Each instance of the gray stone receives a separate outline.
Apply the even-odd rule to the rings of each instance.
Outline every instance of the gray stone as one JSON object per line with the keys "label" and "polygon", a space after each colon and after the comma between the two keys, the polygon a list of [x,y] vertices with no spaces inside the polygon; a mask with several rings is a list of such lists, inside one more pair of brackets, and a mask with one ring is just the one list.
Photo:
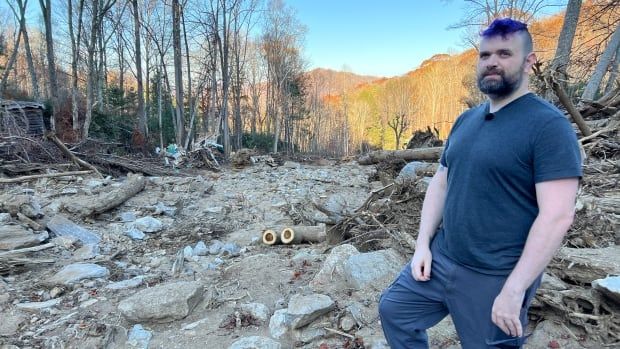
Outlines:
{"label": "gray stone", "polygon": [[205,208],[205,211],[209,213],[213,213],[218,214],[223,212],[224,208],[221,206],[216,206],[212,207],[209,207]]}
{"label": "gray stone", "polygon": [[266,337],[254,336],[249,337],[245,337],[238,340],[233,343],[228,349],[281,349],[281,343],[277,342],[272,339]]}
{"label": "gray stone", "polygon": [[93,179],[89,179],[84,184],[88,189],[93,190],[94,190],[103,186],[105,184],[101,181]]}
{"label": "gray stone", "polygon": [[291,327],[294,329],[300,328],[310,323],[320,316],[332,310],[335,306],[334,301],[328,296],[320,294],[304,295],[295,294],[290,298],[287,313],[292,316]]}
{"label": "gray stone", "polygon": [[209,252],[207,247],[204,241],[199,241],[195,246],[193,249],[193,251],[194,255],[199,256],[204,256],[208,254]]}
{"label": "gray stone", "polygon": [[161,231],[163,228],[163,223],[157,219],[151,216],[147,216],[135,220],[133,223],[133,227],[143,232],[148,233],[153,233]]}
{"label": "gray stone", "polygon": [[193,250],[191,246],[185,246],[184,250],[183,248],[183,253],[186,260],[188,260],[194,255]]}
{"label": "gray stone", "polygon": [[344,263],[344,274],[349,286],[357,290],[370,290],[381,291],[390,284],[401,269],[404,262],[399,255],[392,250],[382,250],[350,256]]}
{"label": "gray stone", "polygon": [[567,330],[561,325],[556,323],[552,320],[544,320],[538,324],[524,347],[528,349],[549,348],[550,341],[553,340],[559,344],[559,348],[566,349],[572,349],[582,348],[584,347],[574,340]]}
{"label": "gray stone", "polygon": [[226,243],[222,246],[220,251],[221,255],[226,256],[238,256],[240,253],[241,248],[237,244],[230,242]]}
{"label": "gray stone", "polygon": [[55,306],[59,304],[63,300],[60,298],[55,298],[57,299],[53,299],[43,302],[28,302],[20,303],[16,304],[16,307],[23,310],[31,312],[38,312]]}
{"label": "gray stone", "polygon": [[4,213],[0,213],[0,223],[7,223],[11,221],[11,217],[10,213],[2,212]]}
{"label": "gray stone", "polygon": [[143,284],[144,280],[143,276],[138,276],[131,279],[121,281],[108,284],[109,285],[105,286],[106,289],[117,290],[135,288]]}
{"label": "gray stone", "polygon": [[319,338],[325,337],[327,335],[327,331],[322,328],[317,328],[308,327],[292,331],[292,335],[295,340],[304,343],[309,343]]}
{"label": "gray stone", "polygon": [[52,239],[51,242],[55,244],[56,246],[60,246],[66,249],[72,249],[77,242],[80,240],[75,237],[71,236],[59,236]]}
{"label": "gray stone", "polygon": [[38,245],[49,237],[48,233],[44,232],[40,234],[34,234],[28,230],[19,225],[0,225],[0,250],[10,250],[34,246]]}
{"label": "gray stone", "polygon": [[151,321],[156,322],[163,323],[185,318],[203,298],[204,288],[199,282],[174,282],[155,286],[138,292],[132,296],[121,301],[118,307],[123,316],[129,320],[135,322],[147,322]]}
{"label": "gray stone", "polygon": [[416,179],[417,178],[416,169],[417,169],[423,166],[427,166],[427,164],[423,162],[415,161],[411,162],[410,162],[403,167],[400,172],[396,178],[398,180],[408,181],[412,181]]}
{"label": "gray stone", "polygon": [[2,321],[0,321],[0,337],[7,337],[15,335],[18,331],[21,326],[26,320],[24,316],[20,314],[8,314],[4,313],[6,314],[1,314]]}
{"label": "gray stone", "polygon": [[311,288],[315,291],[323,290],[334,287],[337,283],[337,281],[344,281],[344,262],[351,256],[359,254],[358,250],[353,245],[347,244],[343,244],[332,249],[330,254],[325,261],[320,271],[318,272],[310,283]]}
{"label": "gray stone", "polygon": [[100,237],[95,233],[80,226],[79,226],[72,222],[64,216],[60,214],[53,217],[47,224],[47,228],[58,236],[71,236],[76,238],[85,244],[96,244],[100,242]]}
{"label": "gray stone", "polygon": [[269,309],[266,305],[259,303],[246,303],[240,305],[240,309],[250,314],[255,318],[263,322],[268,321],[270,313]]}
{"label": "gray stone", "polygon": [[351,330],[357,326],[357,322],[355,320],[352,316],[346,315],[340,319],[340,327],[343,331],[347,332]]}
{"label": "gray stone", "polygon": [[607,278],[594,280],[592,283],[593,288],[601,292],[617,302],[620,303],[620,276],[608,276]]}
{"label": "gray stone", "polygon": [[284,168],[295,169],[301,168],[301,165],[299,163],[291,161],[284,161],[286,162],[282,165]]}
{"label": "gray stone", "polygon": [[98,245],[94,244],[87,244],[82,246],[82,247],[75,251],[73,257],[77,260],[86,260],[94,258],[99,254],[99,249]]}
{"label": "gray stone", "polygon": [[167,216],[172,217],[176,216],[178,212],[178,208],[176,207],[167,206],[163,203],[162,202],[158,202],[155,206],[155,210],[154,214],[156,215],[163,214]]}
{"label": "gray stone", "polygon": [[278,339],[284,335],[288,332],[291,319],[290,315],[288,313],[287,309],[279,309],[274,312],[270,319],[269,326],[270,333],[271,337]]}
{"label": "gray stone", "polygon": [[48,284],[53,285],[60,284],[69,285],[84,279],[100,278],[108,276],[109,272],[107,268],[95,264],[81,263],[74,263],[66,266],[45,282]]}
{"label": "gray stone", "polygon": [[133,326],[128,335],[127,344],[129,348],[143,349],[147,349],[150,341],[152,337],[152,333],[149,331],[144,329],[141,324],[137,324]]}
{"label": "gray stone", "polygon": [[416,190],[419,192],[426,192],[431,182],[432,178],[433,177],[423,177],[422,179],[416,182]]}
{"label": "gray stone", "polygon": [[209,252],[211,255],[215,255],[219,254],[222,247],[223,247],[223,243],[221,241],[217,240],[213,240],[210,246],[209,247]]}
{"label": "gray stone", "polygon": [[125,231],[125,235],[126,235],[135,240],[143,240],[146,236],[143,232],[133,227],[130,227],[129,229]]}
{"label": "gray stone", "polygon": [[134,212],[122,212],[119,216],[121,222],[126,222],[124,223],[130,222],[134,222],[137,218]]}

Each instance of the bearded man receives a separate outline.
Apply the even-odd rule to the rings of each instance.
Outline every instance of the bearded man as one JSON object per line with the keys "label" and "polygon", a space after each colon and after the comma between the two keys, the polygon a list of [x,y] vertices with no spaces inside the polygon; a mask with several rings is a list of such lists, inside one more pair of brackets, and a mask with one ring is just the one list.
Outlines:
{"label": "bearded man", "polygon": [[578,143],[571,125],[558,109],[528,90],[529,73],[536,60],[531,37],[525,24],[511,19],[498,19],[482,32],[477,67],[478,88],[488,97],[488,101],[463,113],[453,126],[440,161],[440,166],[428,187],[423,206],[415,253],[398,277],[382,294],[379,309],[383,331],[392,349],[428,348],[427,330],[450,313],[463,349],[495,348],[520,348],[526,341],[527,310],[539,284],[544,269],[560,245],[573,220],[575,199],[582,171]]}

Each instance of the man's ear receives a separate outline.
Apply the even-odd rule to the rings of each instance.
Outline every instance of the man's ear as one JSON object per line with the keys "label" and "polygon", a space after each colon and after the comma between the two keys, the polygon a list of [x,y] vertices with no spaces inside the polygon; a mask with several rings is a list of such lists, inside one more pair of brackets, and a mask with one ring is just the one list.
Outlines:
{"label": "man's ear", "polygon": [[535,53],[534,52],[530,52],[526,57],[526,63],[524,69],[526,73],[527,73],[531,72],[533,65],[537,62],[537,58]]}

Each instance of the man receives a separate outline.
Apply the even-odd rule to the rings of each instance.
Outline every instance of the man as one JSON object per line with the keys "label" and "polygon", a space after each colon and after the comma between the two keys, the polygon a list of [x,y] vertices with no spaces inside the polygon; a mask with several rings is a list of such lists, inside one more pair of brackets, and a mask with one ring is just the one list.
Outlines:
{"label": "man", "polygon": [[440,161],[440,166],[429,185],[423,205],[416,249],[412,258],[391,286],[382,293],[379,309],[382,326],[389,345],[394,349],[428,347],[426,329],[436,324],[448,314],[452,317],[463,348],[519,348],[525,341],[524,329],[527,322],[527,310],[538,286],[544,269],[561,243],[573,220],[575,199],[581,174],[581,161],[576,136],[568,121],[558,109],[528,91],[528,77],[536,58],[532,50],[532,40],[525,24],[511,19],[500,19],[493,22],[481,35],[477,73],[479,89],[488,96],[489,101],[462,114],[454,124]]}

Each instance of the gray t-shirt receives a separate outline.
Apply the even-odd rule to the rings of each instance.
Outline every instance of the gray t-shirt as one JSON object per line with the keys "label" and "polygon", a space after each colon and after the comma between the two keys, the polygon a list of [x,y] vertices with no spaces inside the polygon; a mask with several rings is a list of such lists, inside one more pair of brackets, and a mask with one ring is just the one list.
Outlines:
{"label": "gray t-shirt", "polygon": [[557,108],[533,94],[529,93],[515,100],[490,116],[488,102],[463,113],[454,124],[440,161],[442,165],[448,168],[448,185],[442,225],[435,240],[442,252],[457,263],[486,274],[507,275],[511,272],[521,255],[531,226],[538,213],[535,184],[544,181],[565,178],[582,177],[581,159],[576,135],[569,122]]}

